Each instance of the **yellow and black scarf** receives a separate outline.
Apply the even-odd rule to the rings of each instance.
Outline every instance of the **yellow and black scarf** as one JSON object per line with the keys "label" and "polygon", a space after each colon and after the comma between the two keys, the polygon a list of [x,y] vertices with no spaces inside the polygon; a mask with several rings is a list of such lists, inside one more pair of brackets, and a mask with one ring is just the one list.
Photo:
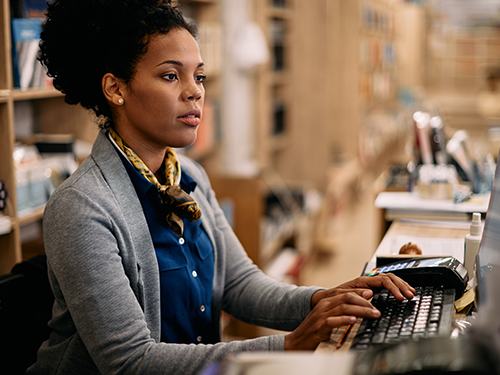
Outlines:
{"label": "yellow and black scarf", "polygon": [[161,168],[165,178],[165,185],[161,184],[156,177],[133,150],[129,147],[113,129],[110,129],[110,135],[117,145],[123,152],[131,163],[141,175],[158,188],[161,199],[168,211],[166,219],[168,224],[177,235],[181,237],[183,233],[183,223],[182,218],[192,221],[197,221],[201,216],[202,212],[195,200],[179,186],[181,178],[181,168],[176,154],[173,149],[169,147],[166,151],[164,161]]}

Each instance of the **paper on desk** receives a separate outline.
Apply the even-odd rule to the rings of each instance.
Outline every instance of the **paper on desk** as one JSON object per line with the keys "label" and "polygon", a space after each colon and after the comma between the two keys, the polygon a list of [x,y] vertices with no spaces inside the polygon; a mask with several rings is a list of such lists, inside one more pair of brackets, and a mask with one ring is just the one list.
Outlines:
{"label": "paper on desk", "polygon": [[474,302],[475,298],[475,293],[473,288],[469,288],[461,297],[455,301],[454,305],[457,312],[461,312],[463,310],[468,306]]}
{"label": "paper on desk", "polygon": [[409,242],[413,243],[419,246],[422,251],[422,255],[437,256],[451,256],[463,263],[464,261],[464,239],[458,238],[436,238],[422,237],[403,235],[398,235],[394,240],[389,254],[377,254],[380,255],[394,255],[398,254],[401,247]]}

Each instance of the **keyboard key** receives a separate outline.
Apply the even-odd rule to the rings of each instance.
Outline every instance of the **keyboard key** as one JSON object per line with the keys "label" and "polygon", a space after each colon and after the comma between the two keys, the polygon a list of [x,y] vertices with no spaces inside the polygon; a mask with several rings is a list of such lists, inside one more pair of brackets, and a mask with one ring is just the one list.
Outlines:
{"label": "keyboard key", "polygon": [[397,338],[386,338],[385,343],[387,344],[396,343],[400,341],[400,339],[396,337]]}
{"label": "keyboard key", "polygon": [[385,337],[385,333],[375,333],[372,339],[372,343],[375,344],[379,344],[384,342]]}

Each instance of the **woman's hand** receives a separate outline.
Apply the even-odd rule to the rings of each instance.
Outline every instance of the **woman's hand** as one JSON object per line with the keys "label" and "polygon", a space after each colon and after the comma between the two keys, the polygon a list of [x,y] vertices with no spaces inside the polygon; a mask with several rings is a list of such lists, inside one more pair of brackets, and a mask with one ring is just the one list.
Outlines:
{"label": "woman's hand", "polygon": [[355,291],[345,291],[342,293],[336,293],[332,296],[327,296],[318,301],[313,309],[299,326],[292,332],[285,336],[285,350],[314,350],[321,342],[329,339],[333,328],[346,325],[353,324],[357,321],[357,316],[364,317],[376,318],[380,317],[380,312],[372,306],[368,300]]}
{"label": "woman's hand", "polygon": [[357,321],[357,317],[380,318],[380,312],[372,306],[368,300],[373,296],[373,291],[369,288],[385,287],[399,300],[406,298],[413,298],[415,290],[405,282],[393,274],[381,274],[374,277],[360,277],[331,289],[316,291],[311,300],[312,310],[297,329],[285,336],[285,350],[314,350],[321,342],[329,339],[333,328],[353,324]]}

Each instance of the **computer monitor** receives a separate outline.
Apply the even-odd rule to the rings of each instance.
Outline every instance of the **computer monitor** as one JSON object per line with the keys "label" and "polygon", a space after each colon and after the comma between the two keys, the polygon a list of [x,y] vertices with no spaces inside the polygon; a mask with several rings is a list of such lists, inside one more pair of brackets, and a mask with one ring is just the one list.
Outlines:
{"label": "computer monitor", "polygon": [[493,181],[488,209],[487,211],[482,238],[476,261],[476,273],[475,273],[477,285],[476,292],[476,304],[481,305],[485,303],[486,299],[486,277],[490,274],[493,269],[500,269],[500,169],[497,161],[497,165]]}

